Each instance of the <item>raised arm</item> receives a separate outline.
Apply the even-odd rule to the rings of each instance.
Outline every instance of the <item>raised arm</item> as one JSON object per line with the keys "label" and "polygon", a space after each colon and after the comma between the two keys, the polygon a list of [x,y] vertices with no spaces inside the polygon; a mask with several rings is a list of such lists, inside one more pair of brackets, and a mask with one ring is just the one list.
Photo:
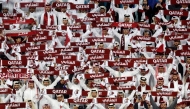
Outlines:
{"label": "raised arm", "polygon": [[[154,109],[155,107],[155,109],[159,108],[155,102],[154,101],[152,97],[152,95],[150,95],[150,102]],[[171,109],[172,109],[172,108],[171,107]],[[174,108],[173,107],[173,109],[174,109]]]}
{"label": "raised arm", "polygon": [[85,80],[79,80],[80,82],[80,86],[86,91],[90,91],[91,89],[87,87],[86,83],[85,85]]}
{"label": "raised arm", "polygon": [[178,97],[175,98],[175,99],[169,107],[169,109],[175,109],[175,108],[177,104]]}
{"label": "raised arm", "polygon": [[112,29],[112,33],[117,37],[120,39],[121,39],[122,34],[119,34],[117,31],[117,29]]}
{"label": "raised arm", "polygon": [[118,72],[112,69],[112,68],[108,66],[104,67],[113,75],[116,77],[117,77]]}
{"label": "raised arm", "polygon": [[132,12],[133,13],[137,11],[139,6],[137,5],[135,5],[135,8],[131,8]]}
{"label": "raised arm", "polygon": [[124,73],[130,73],[132,77],[133,76],[134,76],[140,72],[140,69],[138,67],[137,69],[133,71],[128,71]]}
{"label": "raised arm", "polygon": [[10,99],[11,98],[11,94],[9,94],[4,100],[3,98],[3,103],[7,103]]}
{"label": "raised arm", "polygon": [[32,77],[32,79],[39,88],[42,89],[43,87],[43,86],[38,80],[34,74]]}
{"label": "raised arm", "polygon": [[61,79],[61,77],[59,75],[56,79],[49,87],[53,89],[56,85]]}

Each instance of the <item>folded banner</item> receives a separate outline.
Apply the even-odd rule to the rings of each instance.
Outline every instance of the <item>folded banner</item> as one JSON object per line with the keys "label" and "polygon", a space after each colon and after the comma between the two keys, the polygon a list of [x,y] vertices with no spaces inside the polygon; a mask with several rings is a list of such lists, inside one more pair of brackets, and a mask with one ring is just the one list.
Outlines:
{"label": "folded banner", "polygon": [[90,46],[94,46],[95,44],[95,42],[70,42],[70,45],[73,46],[78,46],[83,47]]}
{"label": "folded banner", "polygon": [[188,16],[188,11],[175,11],[169,10],[165,10],[163,11],[164,15],[178,16]]}
{"label": "folded banner", "polygon": [[66,47],[62,48],[54,48],[54,50],[57,50],[63,53],[64,52],[79,52],[79,47]]}
{"label": "folded banner", "polygon": [[12,94],[13,92],[13,90],[9,88],[0,88],[0,94]]}
{"label": "folded banner", "polygon": [[23,2],[25,3],[20,3],[20,7],[22,8],[35,7],[45,7],[45,3],[43,2]]}
{"label": "folded banner", "polygon": [[177,50],[175,53],[176,56],[190,56],[190,51],[188,50]]}
{"label": "folded banner", "polygon": [[155,29],[155,25],[153,24],[148,24],[142,23],[138,23],[138,25],[141,29],[142,28]]}
{"label": "folded banner", "polygon": [[165,40],[167,41],[176,40],[184,40],[188,38],[188,35],[179,35],[175,36],[171,35],[169,36],[165,36]]}
{"label": "folded banner", "polygon": [[10,24],[31,24],[35,22],[34,19],[3,19],[3,23]]}
{"label": "folded banner", "polygon": [[56,59],[56,63],[63,64],[63,65],[67,65],[80,66],[82,64],[78,61],[69,60],[57,59]]}
{"label": "folded banner", "polygon": [[77,22],[95,22],[100,21],[100,18],[79,18],[74,20]]}
{"label": "folded banner", "polygon": [[27,72],[27,68],[1,68],[1,72],[4,73],[22,73]]}
{"label": "folded banner", "polygon": [[84,74],[85,79],[93,79],[102,78],[109,77],[111,75],[108,73],[102,73],[98,74]]}
{"label": "folded banner", "polygon": [[36,31],[32,31],[28,32],[24,32],[12,33],[6,33],[6,36],[12,36],[10,37],[15,36],[17,36],[15,37],[20,36],[31,36],[36,35]]}
{"label": "folded banner", "polygon": [[53,8],[57,8],[71,6],[69,5],[73,3],[65,2],[54,2],[52,5]]}
{"label": "folded banner", "polygon": [[129,23],[117,22],[113,22],[112,25],[113,27],[117,27],[130,28],[134,28],[138,27],[138,23]]}
{"label": "folded banner", "polygon": [[1,60],[1,65],[4,66],[26,66],[27,64],[27,60]]}
{"label": "folded banner", "polygon": [[46,89],[46,93],[49,94],[67,94],[72,95],[73,91],[74,90],[70,90],[58,89]]}
{"label": "folded banner", "polygon": [[132,38],[133,40],[142,41],[148,41],[155,42],[156,38],[152,37],[139,36],[136,36]]}
{"label": "folded banner", "polygon": [[36,46],[30,46],[20,47],[20,52],[33,51],[45,50],[46,46],[44,45],[40,45]]}
{"label": "folded banner", "polygon": [[189,32],[190,30],[190,29],[184,28],[169,28],[170,31],[179,32]]}
{"label": "folded banner", "polygon": [[153,59],[147,59],[147,63],[150,64],[169,64],[173,62],[173,59],[169,59],[161,58],[156,59],[157,58]]}
{"label": "folded banner", "polygon": [[115,55],[129,55],[130,53],[130,51],[128,50],[112,50],[112,53]]}
{"label": "folded banner", "polygon": [[188,50],[189,51],[190,50],[190,46],[188,45],[182,45],[182,50]]}
{"label": "folded banner", "polygon": [[105,54],[109,55],[110,53],[110,49],[87,49],[85,50],[86,54]]}
{"label": "folded banner", "polygon": [[90,24],[92,25],[92,28],[96,28],[105,27],[111,27],[112,23],[110,22],[98,22]]}
{"label": "folded banner", "polygon": [[111,86],[111,90],[136,90],[136,87],[134,86]]}
{"label": "folded banner", "polygon": [[47,75],[60,75],[59,71],[55,71],[47,70],[34,70],[34,74]]}
{"label": "folded banner", "polygon": [[28,42],[34,42],[47,41],[52,40],[52,36],[46,36],[42,35],[44,36],[38,36],[30,37],[28,38]]}
{"label": "folded banner", "polygon": [[132,81],[133,77],[117,77],[113,78],[108,78],[108,82],[111,84],[115,83],[124,82]]}
{"label": "folded banner", "polygon": [[153,96],[177,96],[178,92],[165,91],[161,92],[156,92],[152,91],[151,94]]}
{"label": "folded banner", "polygon": [[110,17],[110,14],[108,13],[103,14],[99,13],[89,13],[88,12],[87,17],[94,18],[106,17]]}
{"label": "folded banner", "polygon": [[22,17],[22,13],[0,13],[0,17]]}
{"label": "folded banner", "polygon": [[62,25],[61,28],[63,30],[67,30],[68,27],[70,30],[86,30],[86,25],[70,25],[66,26]]}
{"label": "folded banner", "polygon": [[185,5],[189,5],[190,4],[190,0],[172,0],[170,1],[172,5],[180,4],[180,5],[184,4]]}
{"label": "folded banner", "polygon": [[57,30],[58,28],[58,26],[56,25],[46,26],[48,25],[40,25],[39,28],[49,30]]}
{"label": "folded banner", "polygon": [[114,38],[110,38],[100,37],[91,37],[86,39],[88,40],[86,41],[91,42],[103,42],[112,43],[113,39]]}
{"label": "folded banner", "polygon": [[[181,24],[184,25],[190,25],[190,20],[181,20]],[[190,0],[189,1],[190,3]]]}
{"label": "folded banner", "polygon": [[80,9],[78,10],[83,9],[93,9],[94,8],[94,4],[71,4],[70,7],[72,9],[78,9],[76,10]]}
{"label": "folded banner", "polygon": [[6,107],[7,106],[11,108],[11,109],[14,108],[26,108],[26,103],[24,102],[19,102],[15,103],[0,103],[0,106],[5,106]]}
{"label": "folded banner", "polygon": [[24,73],[0,73],[0,78],[3,79],[9,79],[7,78],[12,79],[30,79],[30,74]]}

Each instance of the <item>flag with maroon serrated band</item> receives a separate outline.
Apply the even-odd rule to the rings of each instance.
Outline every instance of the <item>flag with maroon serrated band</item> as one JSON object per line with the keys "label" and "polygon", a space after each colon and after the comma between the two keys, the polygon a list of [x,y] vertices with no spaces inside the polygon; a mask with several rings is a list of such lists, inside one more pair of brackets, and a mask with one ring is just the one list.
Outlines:
{"label": "flag with maroon serrated band", "polygon": [[177,96],[178,92],[166,91],[158,92],[152,91],[151,94],[153,96]]}

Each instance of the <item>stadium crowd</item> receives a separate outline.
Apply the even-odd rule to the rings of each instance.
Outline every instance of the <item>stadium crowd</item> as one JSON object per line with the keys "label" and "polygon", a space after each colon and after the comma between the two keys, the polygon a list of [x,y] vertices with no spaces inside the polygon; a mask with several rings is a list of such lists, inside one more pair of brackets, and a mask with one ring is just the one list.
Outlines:
{"label": "stadium crowd", "polygon": [[1,5],[0,22],[0,68],[0,109],[190,109],[190,38],[189,34],[190,28],[190,7],[190,0],[0,0]]}

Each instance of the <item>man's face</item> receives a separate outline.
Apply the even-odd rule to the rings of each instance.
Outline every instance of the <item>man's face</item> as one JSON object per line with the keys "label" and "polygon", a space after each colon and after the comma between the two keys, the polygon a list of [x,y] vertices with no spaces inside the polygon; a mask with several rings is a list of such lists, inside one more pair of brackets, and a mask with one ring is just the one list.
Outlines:
{"label": "man's face", "polygon": [[123,34],[129,34],[129,29],[123,29]]}
{"label": "man's face", "polygon": [[67,8],[61,8],[61,12],[66,12]]}
{"label": "man's face", "polygon": [[43,109],[50,109],[50,106],[47,104],[46,103],[43,107]]}
{"label": "man's face", "polygon": [[19,89],[20,85],[19,84],[15,84],[14,87],[15,89]]}
{"label": "man's face", "polygon": [[29,82],[28,85],[29,88],[32,89],[34,88],[34,83]]}
{"label": "man's face", "polygon": [[172,79],[174,80],[178,80],[178,75],[174,74],[176,75],[172,75]]}
{"label": "man's face", "polygon": [[49,84],[49,81],[45,81],[43,82],[44,86],[49,86],[50,82]]}
{"label": "man's face", "polygon": [[122,93],[118,93],[118,98],[124,98],[124,94]]}
{"label": "man's face", "polygon": [[100,13],[105,13],[105,9],[100,9]]}
{"label": "man's face", "polygon": [[187,63],[190,64],[190,58],[187,58]]}
{"label": "man's face", "polygon": [[174,46],[176,46],[180,45],[180,42],[179,41],[175,41],[174,44]]}
{"label": "man's face", "polygon": [[163,67],[159,67],[158,70],[158,72],[163,73],[165,72]]}
{"label": "man's face", "polygon": [[122,73],[125,71],[125,68],[121,66],[120,65],[119,71]]}
{"label": "man's face", "polygon": [[145,37],[149,37],[150,36],[149,32],[145,32],[144,35]]}
{"label": "man's face", "polygon": [[128,5],[127,4],[123,4],[123,8],[127,9],[128,7]]}
{"label": "man's face", "polygon": [[164,82],[163,80],[158,80],[157,83],[159,86],[163,86]]}
{"label": "man's face", "polygon": [[57,101],[59,102],[63,101],[63,96],[57,96]]}
{"label": "man's face", "polygon": [[99,49],[103,49],[104,48],[104,44],[99,44],[98,47]]}
{"label": "man's face", "polygon": [[140,81],[140,85],[143,86],[147,85],[146,84],[146,82],[144,81]]}
{"label": "man's face", "polygon": [[167,106],[166,103],[161,103],[160,105],[161,109],[166,109]]}
{"label": "man's face", "polygon": [[8,9],[4,8],[3,10],[2,8],[2,13],[8,13]]}
{"label": "man's face", "polygon": [[91,85],[93,81],[94,80],[88,80],[88,85]]}
{"label": "man's face", "polygon": [[115,107],[113,106],[108,106],[108,109],[115,109]]}
{"label": "man's face", "polygon": [[129,23],[130,21],[130,17],[126,17],[125,16],[124,21]]}
{"label": "man's face", "polygon": [[99,72],[99,66],[94,66],[93,69],[95,72]]}
{"label": "man's face", "polygon": [[63,77],[60,81],[61,84],[64,84],[65,80],[64,82],[64,78]]}
{"label": "man's face", "polygon": [[97,96],[97,92],[96,91],[92,91],[91,94],[93,98],[96,98]]}
{"label": "man's face", "polygon": [[63,22],[63,24],[67,25],[68,24],[68,20],[66,19],[64,19]]}
{"label": "man's face", "polygon": [[36,11],[36,8],[32,7],[30,7],[29,9],[29,13],[30,12],[32,13]]}
{"label": "man's face", "polygon": [[102,30],[102,35],[107,35],[107,32],[109,31],[105,30]]}
{"label": "man's face", "polygon": [[160,89],[156,89],[156,92],[162,92],[162,90]]}
{"label": "man's face", "polygon": [[173,19],[174,23],[177,23],[178,21],[178,19]]}
{"label": "man's face", "polygon": [[78,109],[78,107],[77,106],[73,106],[73,109]]}
{"label": "man's face", "polygon": [[17,38],[16,41],[18,43],[22,42],[21,41],[21,38]]}
{"label": "man's face", "polygon": [[45,9],[46,12],[50,12],[51,11],[51,7],[50,6],[46,6]]}
{"label": "man's face", "polygon": [[147,4],[147,0],[143,0],[143,4]]}

